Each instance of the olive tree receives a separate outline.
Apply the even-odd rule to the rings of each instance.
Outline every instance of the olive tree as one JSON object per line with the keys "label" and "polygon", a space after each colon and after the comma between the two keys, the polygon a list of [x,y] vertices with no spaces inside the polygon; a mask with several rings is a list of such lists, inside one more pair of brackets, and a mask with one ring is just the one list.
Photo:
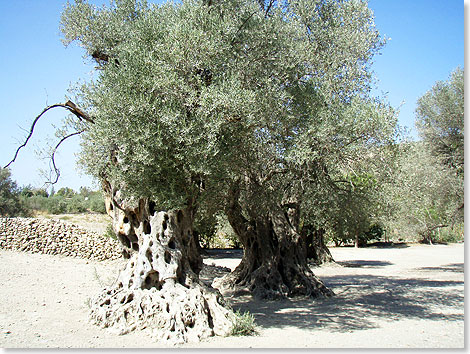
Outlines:
{"label": "olive tree", "polygon": [[441,228],[452,227],[455,222],[463,219],[463,210],[459,209],[462,203],[463,183],[459,177],[443,165],[440,160],[428,147],[424,142],[402,143],[394,178],[394,182],[388,185],[387,189],[389,193],[390,205],[393,210],[387,222],[389,229],[393,230],[406,239],[413,239],[417,236],[422,240],[429,243],[433,243],[433,232]]}
{"label": "olive tree", "polygon": [[218,292],[200,282],[198,276],[202,263],[193,234],[193,223],[198,209],[223,210],[245,249],[241,265],[218,285],[245,286],[257,296],[271,298],[297,295],[328,296],[333,293],[312,273],[307,264],[301,224],[314,223],[305,211],[313,200],[305,196],[318,197],[323,185],[337,185],[336,177],[348,170],[373,147],[385,143],[393,133],[395,121],[392,111],[381,102],[369,97],[371,59],[384,43],[374,26],[372,13],[363,1],[304,0],[292,2],[224,1],[188,1],[155,5],[128,0],[117,1],[109,7],[98,8],[79,0],[65,8],[62,19],[65,45],[76,41],[98,65],[94,81],[77,86],[75,92],[80,106],[93,118],[92,123],[74,120],[74,128],[83,132],[81,161],[89,173],[101,180],[107,195],[107,211],[113,218],[113,226],[130,260],[116,284],[93,301],[92,314],[97,323],[117,327],[123,332],[136,328],[153,328],[158,338],[189,340],[229,332],[232,315]]}
{"label": "olive tree", "polygon": [[432,243],[436,231],[442,228],[452,228],[455,224],[463,221],[464,203],[464,71],[458,67],[450,76],[449,81],[439,81],[418,100],[415,121],[421,140],[417,142],[409,142],[401,144],[399,150],[399,156],[395,170],[394,183],[388,184],[390,206],[393,211],[387,221],[389,228],[398,232],[404,237],[413,238],[417,236],[425,242]]}
{"label": "olive tree", "polygon": [[11,179],[11,173],[9,169],[5,168],[0,168],[0,216],[4,217],[27,216],[29,212],[22,198],[20,198],[20,191],[17,186],[16,182]]}
{"label": "olive tree", "polygon": [[416,116],[416,123],[420,136],[426,143],[434,154],[439,157],[440,161],[447,166],[463,177],[464,171],[464,70],[458,67],[450,76],[449,80],[436,82],[434,86],[419,99],[417,103]]}

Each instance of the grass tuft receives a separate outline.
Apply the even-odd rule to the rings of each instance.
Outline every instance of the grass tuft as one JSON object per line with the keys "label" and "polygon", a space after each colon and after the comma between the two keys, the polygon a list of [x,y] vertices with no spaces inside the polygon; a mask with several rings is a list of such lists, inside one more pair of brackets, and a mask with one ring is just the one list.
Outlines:
{"label": "grass tuft", "polygon": [[236,336],[248,336],[257,334],[255,322],[255,319],[253,315],[247,311],[242,314],[239,309],[235,313],[231,335]]}

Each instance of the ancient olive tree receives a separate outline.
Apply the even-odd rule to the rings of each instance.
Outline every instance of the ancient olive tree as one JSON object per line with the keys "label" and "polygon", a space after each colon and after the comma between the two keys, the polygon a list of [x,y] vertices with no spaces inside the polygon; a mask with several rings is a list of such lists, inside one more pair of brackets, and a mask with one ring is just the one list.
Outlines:
{"label": "ancient olive tree", "polygon": [[[374,26],[371,12],[364,2],[300,1],[289,3],[280,9],[267,9],[265,22],[276,25],[277,40],[272,44],[272,31],[267,31],[263,42],[270,45],[255,47],[249,54],[253,56],[252,62],[263,64],[245,85],[252,88],[258,99],[258,105],[268,102],[256,116],[256,122],[250,121],[250,116],[242,118],[240,124],[252,131],[236,142],[237,149],[227,153],[230,170],[237,171],[229,181],[228,190],[223,204],[229,220],[244,247],[244,257],[234,272],[217,282],[217,286],[236,287],[248,287],[256,296],[271,298],[299,295],[307,295],[313,297],[332,294],[312,273],[307,265],[305,240],[311,233],[321,229],[328,214],[317,211],[327,209],[324,204],[331,205],[332,193],[341,187],[341,176],[347,173],[355,173],[357,162],[365,160],[371,150],[393,140],[396,121],[392,110],[380,101],[368,97],[370,81],[369,61],[383,43]],[[216,189],[226,191],[227,187],[219,180]],[[230,137],[235,140],[239,135],[234,131]],[[254,25],[249,19],[246,25]],[[276,47],[282,43],[282,50]]]}
{"label": "ancient olive tree", "polygon": [[98,324],[116,328],[122,333],[137,328],[149,328],[157,338],[179,341],[196,340],[215,334],[222,335],[229,333],[233,314],[225,307],[220,293],[201,282],[198,276],[202,263],[193,234],[193,221],[202,195],[212,193],[207,187],[207,180],[227,173],[220,165],[225,149],[237,149],[232,140],[224,138],[241,117],[250,116],[254,99],[251,92],[243,88],[244,77],[238,69],[246,43],[238,43],[247,13],[258,12],[258,3],[232,1],[210,4],[203,2],[189,2],[152,6],[131,1],[119,1],[109,8],[97,9],[81,0],[65,9],[62,20],[65,43],[77,41],[99,64],[95,81],[76,88],[80,104],[92,116],[95,123],[88,125],[83,137],[82,162],[90,173],[101,180],[108,196],[107,211],[113,218],[113,225],[130,261],[115,283],[92,302],[92,316]]}
{"label": "ancient olive tree", "polygon": [[229,332],[232,314],[224,306],[219,293],[199,281],[198,274],[202,264],[193,235],[193,223],[198,207],[223,209],[244,247],[244,256],[240,266],[220,284],[248,287],[255,295],[268,298],[297,295],[320,296],[333,294],[307,267],[302,225],[315,223],[304,210],[320,195],[324,185],[337,185],[336,177],[347,170],[371,148],[388,140],[394,128],[393,114],[380,102],[367,97],[371,81],[370,60],[383,44],[374,26],[371,12],[364,2],[323,0],[260,3],[256,1],[187,1],[159,6],[127,0],[116,1],[111,7],[98,8],[79,0],[65,8],[62,21],[65,44],[77,41],[98,64],[94,81],[76,87],[77,102],[93,119],[93,124],[77,120],[75,129],[84,130],[81,160],[88,172],[101,180],[108,196],[107,208],[130,262],[116,283],[93,301],[93,316],[97,323],[118,328],[123,332],[136,328],[151,328],[158,338],[188,340]]}

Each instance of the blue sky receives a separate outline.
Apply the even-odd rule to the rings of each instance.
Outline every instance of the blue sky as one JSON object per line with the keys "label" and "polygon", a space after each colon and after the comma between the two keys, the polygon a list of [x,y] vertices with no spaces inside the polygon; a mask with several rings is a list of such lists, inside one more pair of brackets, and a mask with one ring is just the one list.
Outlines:
{"label": "blue sky", "polygon": [[[0,142],[0,165],[3,166],[11,160],[17,147],[25,137],[32,121],[46,105],[65,102],[68,88],[80,79],[88,80],[93,67],[88,60],[83,59],[83,52],[76,46],[64,47],[60,40],[59,21],[65,0],[0,0],[0,12],[3,16],[0,22],[0,41],[1,45],[0,66]],[[374,95],[386,94],[393,107],[400,107],[399,123],[413,129],[416,101],[439,80],[446,80],[451,72],[458,66],[464,67],[464,2],[455,0],[369,0],[369,7],[374,10],[376,24],[381,34],[391,39],[383,50],[381,55],[376,57],[373,68],[376,74],[378,87],[373,91]],[[48,170],[48,162],[39,157],[35,150],[45,147],[47,141],[54,142],[54,127],[59,125],[66,112],[56,108],[41,119],[29,146],[21,151],[17,161],[11,167],[12,177],[20,186],[30,184],[40,188],[46,179],[40,174],[40,169]],[[61,178],[55,189],[68,186],[77,190],[81,186],[93,186],[91,178],[80,173],[75,164],[75,154],[79,151],[78,138],[73,138],[63,144],[57,155],[57,164],[61,170]]]}

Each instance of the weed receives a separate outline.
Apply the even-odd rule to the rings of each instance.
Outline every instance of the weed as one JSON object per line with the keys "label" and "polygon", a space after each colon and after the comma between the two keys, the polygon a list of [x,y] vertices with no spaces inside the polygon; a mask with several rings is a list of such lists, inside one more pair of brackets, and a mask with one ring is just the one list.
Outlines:
{"label": "weed", "polygon": [[233,324],[231,335],[236,336],[245,336],[254,335],[258,332],[256,330],[255,320],[253,315],[247,311],[243,313],[240,312],[240,310],[237,310],[232,324]]}
{"label": "weed", "polygon": [[98,273],[96,267],[94,267],[94,277],[98,282],[101,287],[103,287],[105,285]]}
{"label": "weed", "polygon": [[103,235],[107,237],[109,237],[113,239],[117,240],[117,237],[115,232],[114,231],[112,224],[109,224],[106,229],[105,233]]}

